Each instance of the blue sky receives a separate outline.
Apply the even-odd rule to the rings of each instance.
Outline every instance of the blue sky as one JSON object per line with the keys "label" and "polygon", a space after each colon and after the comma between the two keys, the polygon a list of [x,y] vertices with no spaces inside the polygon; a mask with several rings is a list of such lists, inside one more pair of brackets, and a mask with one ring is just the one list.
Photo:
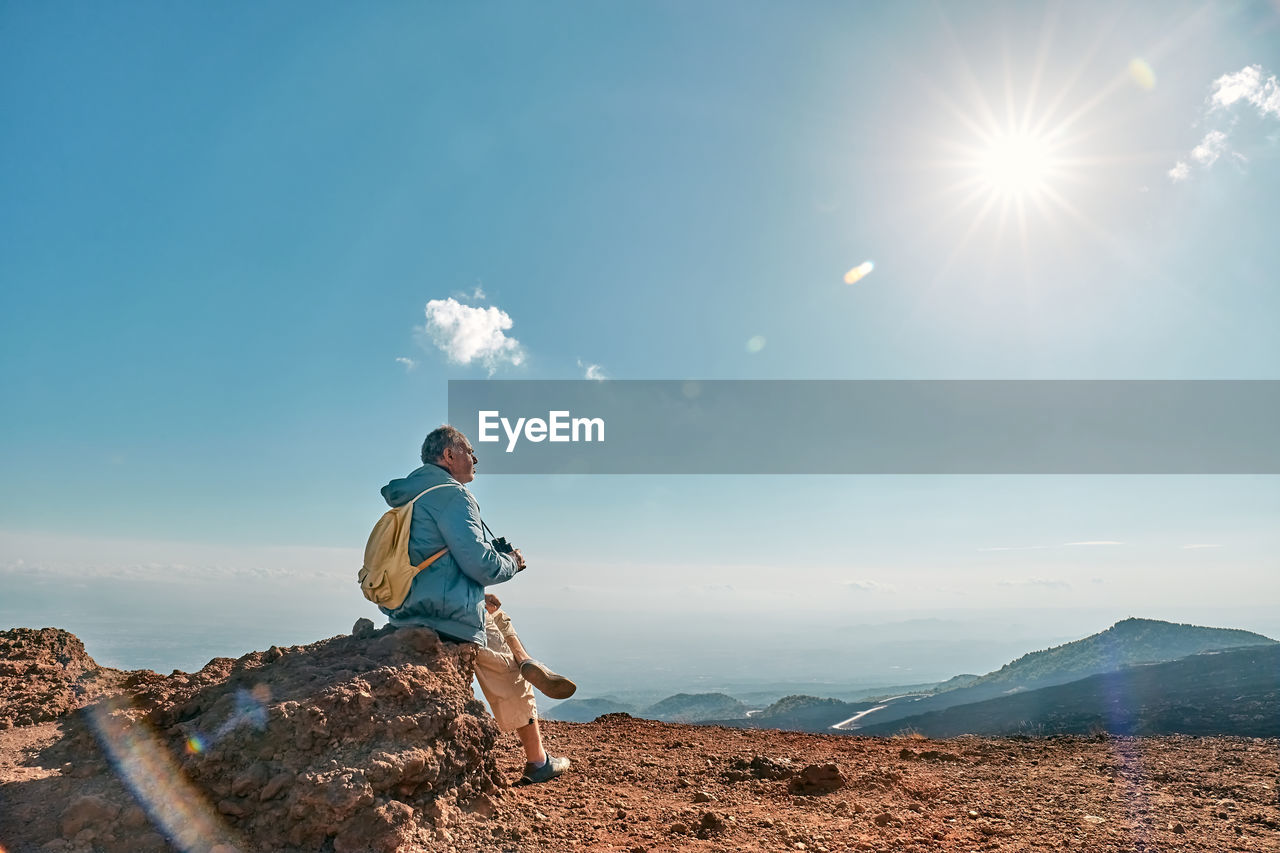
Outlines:
{"label": "blue sky", "polygon": [[[0,590],[30,572],[200,574],[311,566],[335,621],[361,608],[345,575],[379,511],[377,488],[413,467],[422,434],[445,418],[447,378],[655,378],[1278,378],[1277,212],[1280,195],[1280,5],[1172,3],[1032,4],[465,4],[7,4],[0,13],[0,359]],[[1277,478],[483,478],[474,487],[492,525],[521,545],[542,574],[508,590],[529,608],[626,601],[638,608],[851,609],[1108,605],[1118,617],[1277,600]],[[764,453],[804,452],[800,432]],[[875,270],[852,286],[842,276],[868,259]],[[211,594],[211,621],[235,596]]]}

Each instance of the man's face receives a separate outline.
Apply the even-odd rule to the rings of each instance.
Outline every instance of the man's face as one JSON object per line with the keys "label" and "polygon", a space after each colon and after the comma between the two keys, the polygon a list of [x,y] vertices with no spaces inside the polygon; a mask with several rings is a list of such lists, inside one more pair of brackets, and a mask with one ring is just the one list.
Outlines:
{"label": "man's face", "polygon": [[467,484],[473,480],[477,460],[469,443],[452,445],[444,450],[443,457],[443,466],[458,483]]}

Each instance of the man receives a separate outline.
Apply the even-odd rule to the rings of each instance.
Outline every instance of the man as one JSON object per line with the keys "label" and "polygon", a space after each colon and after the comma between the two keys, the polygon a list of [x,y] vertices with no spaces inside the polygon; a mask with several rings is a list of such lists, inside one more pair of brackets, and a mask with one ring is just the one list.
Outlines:
{"label": "man", "polygon": [[408,557],[416,566],[444,548],[446,553],[416,575],[406,600],[395,610],[382,609],[394,626],[429,626],[447,640],[477,644],[476,676],[501,731],[515,731],[528,758],[521,784],[548,781],[567,770],[568,758],[548,756],[542,744],[532,686],[553,698],[568,698],[577,686],[529,657],[496,596],[486,595],[484,587],[508,581],[527,566],[519,550],[500,554],[486,538],[477,503],[464,485],[473,481],[477,459],[464,434],[447,424],[432,431],[425,439],[420,457],[425,464],[402,479],[391,480],[380,492],[391,507],[402,506],[420,495],[412,510]]}

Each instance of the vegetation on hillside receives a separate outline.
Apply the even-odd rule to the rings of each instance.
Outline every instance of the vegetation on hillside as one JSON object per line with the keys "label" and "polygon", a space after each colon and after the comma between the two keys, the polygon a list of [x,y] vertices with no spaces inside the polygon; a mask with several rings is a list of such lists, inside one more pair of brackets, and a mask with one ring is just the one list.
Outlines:
{"label": "vegetation on hillside", "polygon": [[747,716],[748,706],[737,699],[722,693],[689,694],[681,693],[666,698],[643,710],[639,715],[646,718],[672,722],[695,722],[714,719],[729,719]]}
{"label": "vegetation on hillside", "polygon": [[977,679],[972,686],[997,685],[1026,688],[1070,681],[1097,673],[1111,672],[1130,665],[1174,660],[1207,651],[1274,643],[1270,638],[1244,630],[1212,628],[1145,619],[1129,618],[1117,623],[1107,630],[1064,645],[1024,655],[994,672]]}

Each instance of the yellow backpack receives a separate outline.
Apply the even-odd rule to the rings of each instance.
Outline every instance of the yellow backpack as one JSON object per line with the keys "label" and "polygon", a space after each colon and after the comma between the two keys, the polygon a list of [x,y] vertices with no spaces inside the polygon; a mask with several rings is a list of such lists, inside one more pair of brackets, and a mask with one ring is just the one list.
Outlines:
{"label": "yellow backpack", "polygon": [[447,549],[442,549],[416,566],[409,561],[408,546],[413,507],[418,499],[428,492],[450,484],[444,483],[425,490],[407,504],[388,510],[375,525],[366,545],[363,566],[359,572],[358,579],[362,592],[366,599],[385,608],[394,610],[402,605],[409,592],[413,580],[417,573],[425,569],[446,553]]}

